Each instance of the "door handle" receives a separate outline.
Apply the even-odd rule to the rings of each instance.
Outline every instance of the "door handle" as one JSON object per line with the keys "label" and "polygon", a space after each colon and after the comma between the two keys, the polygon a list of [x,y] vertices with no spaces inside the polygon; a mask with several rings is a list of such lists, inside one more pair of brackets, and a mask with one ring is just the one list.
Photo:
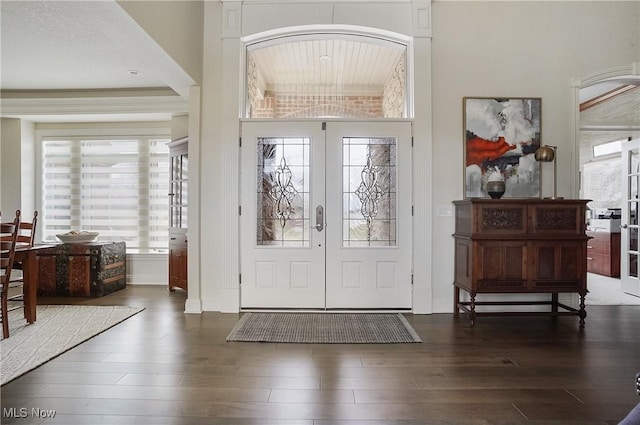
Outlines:
{"label": "door handle", "polygon": [[622,229],[627,229],[628,227],[628,225],[626,224],[622,224],[618,226]]}
{"label": "door handle", "polygon": [[318,205],[316,208],[316,222],[315,229],[320,232],[324,229],[324,211],[322,206]]}

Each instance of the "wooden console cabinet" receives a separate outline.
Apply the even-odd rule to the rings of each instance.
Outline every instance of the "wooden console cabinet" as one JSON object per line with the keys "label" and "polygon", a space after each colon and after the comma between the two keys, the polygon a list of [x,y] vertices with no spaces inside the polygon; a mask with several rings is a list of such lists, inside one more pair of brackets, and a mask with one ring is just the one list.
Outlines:
{"label": "wooden console cabinet", "polygon": [[[577,315],[580,319],[580,325],[584,326],[586,314],[584,301],[587,291],[586,275],[587,271],[587,240],[585,218],[586,200],[554,199],[499,199],[474,198],[453,202],[455,207],[455,234],[454,312],[457,316],[461,310],[465,312],[473,326],[476,316],[501,315]],[[477,301],[477,294],[502,294],[506,293],[525,294],[550,293],[550,301]],[[476,311],[476,306],[550,305],[549,311]],[[579,308],[573,308],[558,301],[558,293],[577,293],[581,296]],[[470,301],[460,301],[460,289],[469,292]]]}
{"label": "wooden console cabinet", "polygon": [[591,238],[588,243],[587,248],[587,272],[599,274],[612,277],[620,277],[621,233],[615,233],[595,231],[588,231],[587,235]]}

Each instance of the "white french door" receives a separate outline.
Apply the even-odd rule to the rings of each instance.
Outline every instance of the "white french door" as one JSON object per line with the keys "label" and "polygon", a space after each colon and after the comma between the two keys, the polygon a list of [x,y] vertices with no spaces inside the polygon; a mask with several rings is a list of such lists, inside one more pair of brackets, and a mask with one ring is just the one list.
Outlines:
{"label": "white french door", "polygon": [[624,292],[640,297],[640,282],[638,274],[638,260],[639,256],[638,245],[639,226],[638,215],[640,204],[639,194],[640,176],[640,139],[622,142],[622,176],[623,188],[622,193],[623,201],[621,219],[621,287]]}
{"label": "white french door", "polygon": [[249,121],[242,124],[241,171],[241,305],[242,309],[261,308],[344,309],[410,309],[411,302],[411,124],[407,122],[267,122]]}
{"label": "white french door", "polygon": [[327,126],[326,139],[327,143],[326,156],[327,165],[326,182],[327,223],[326,242],[326,308],[411,308],[411,125],[407,122],[334,122]]}
{"label": "white french door", "polygon": [[324,133],[319,123],[287,122],[244,122],[242,126],[241,167],[241,215],[240,219],[241,237],[241,308],[323,308],[325,304],[325,232],[316,230],[316,224],[324,225],[321,219],[315,215],[316,208],[325,204],[324,183],[325,155],[324,150]]}

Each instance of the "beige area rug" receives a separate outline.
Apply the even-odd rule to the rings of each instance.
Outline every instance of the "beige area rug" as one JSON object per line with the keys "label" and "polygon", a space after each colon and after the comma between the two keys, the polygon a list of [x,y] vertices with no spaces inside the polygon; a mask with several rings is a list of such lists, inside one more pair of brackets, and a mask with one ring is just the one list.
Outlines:
{"label": "beige area rug", "polygon": [[419,336],[407,321],[402,314],[376,313],[245,313],[227,337],[227,341],[255,342],[298,343],[345,343],[349,344],[366,343],[378,344],[393,343],[413,343],[422,342]]}
{"label": "beige area rug", "polygon": [[1,369],[0,377],[1,385],[5,384],[89,339],[142,311],[145,307],[112,306],[55,305],[38,305],[37,310],[37,319],[35,323],[27,326],[21,309],[10,313],[10,337],[0,341]]}

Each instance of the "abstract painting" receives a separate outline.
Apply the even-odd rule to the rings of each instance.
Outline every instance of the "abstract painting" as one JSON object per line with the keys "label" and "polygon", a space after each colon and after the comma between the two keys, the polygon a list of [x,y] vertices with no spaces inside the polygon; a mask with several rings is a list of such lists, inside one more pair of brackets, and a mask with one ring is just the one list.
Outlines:
{"label": "abstract painting", "polygon": [[501,178],[506,184],[505,198],[540,197],[540,165],[533,156],[541,143],[541,98],[484,98],[464,97],[463,104],[465,171],[465,198],[487,197],[486,184],[489,179]]}

